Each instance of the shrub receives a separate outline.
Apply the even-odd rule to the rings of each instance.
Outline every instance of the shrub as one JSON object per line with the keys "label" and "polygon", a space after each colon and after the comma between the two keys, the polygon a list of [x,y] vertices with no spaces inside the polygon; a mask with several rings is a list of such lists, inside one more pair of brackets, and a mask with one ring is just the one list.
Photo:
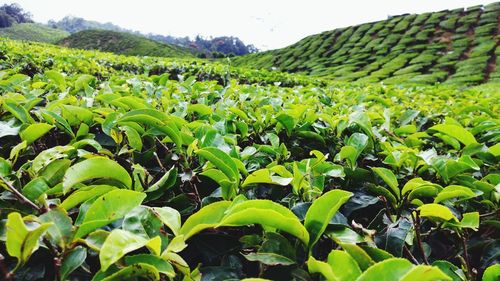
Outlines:
{"label": "shrub", "polygon": [[447,30],[454,30],[456,23],[458,18],[457,17],[453,17],[442,21],[439,23],[439,26]]}
{"label": "shrub", "polygon": [[393,73],[396,76],[411,74],[415,75],[417,74],[421,74],[417,72],[426,66],[423,64],[414,64],[400,69]]}
{"label": "shrub", "polygon": [[493,50],[496,46],[496,42],[493,40],[489,40],[481,43],[472,49],[471,52],[470,57],[474,58],[475,57],[480,57],[486,55]]}

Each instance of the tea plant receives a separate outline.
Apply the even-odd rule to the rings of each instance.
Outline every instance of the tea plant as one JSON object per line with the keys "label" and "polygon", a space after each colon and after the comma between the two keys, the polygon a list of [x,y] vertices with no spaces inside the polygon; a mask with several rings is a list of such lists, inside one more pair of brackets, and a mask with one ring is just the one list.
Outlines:
{"label": "tea plant", "polygon": [[175,62],[164,59],[131,57],[4,41],[1,55],[0,92],[0,272],[3,280],[268,280],[481,280],[496,280],[500,272],[498,230],[500,133],[498,91],[441,86],[404,88],[395,86],[334,84],[299,76],[255,71],[185,61]]}

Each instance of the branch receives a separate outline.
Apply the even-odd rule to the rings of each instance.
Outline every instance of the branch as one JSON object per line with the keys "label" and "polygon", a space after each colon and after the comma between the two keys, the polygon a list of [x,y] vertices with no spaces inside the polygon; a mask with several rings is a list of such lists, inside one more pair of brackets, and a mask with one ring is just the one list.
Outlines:
{"label": "branch", "polygon": [[44,238],[43,241],[44,243],[52,254],[54,255],[53,259],[54,271],[54,275],[55,281],[61,281],[61,269],[62,261],[61,254],[51,243],[47,238]]}
{"label": "branch", "polygon": [[403,249],[405,253],[409,258],[410,259],[411,259],[413,263],[419,265],[417,264],[421,264],[418,261],[413,255],[406,245],[404,245]]}
{"label": "branch", "polygon": [[5,259],[3,255],[1,253],[0,256],[0,272],[1,272],[4,279],[2,280],[8,281],[12,281],[13,274],[11,273],[13,272],[9,272],[4,262]]}
{"label": "branch", "polygon": [[418,211],[416,211],[416,214],[414,218],[413,212],[411,215],[415,230],[417,241],[418,246],[422,256],[423,260],[425,264],[429,265],[429,263],[425,254],[420,233],[420,219]]}
{"label": "branch", "polygon": [[468,253],[467,241],[464,232],[464,234],[458,236],[462,239],[461,240],[462,244],[464,253],[464,257],[465,265],[467,269],[467,271],[466,273],[471,280],[472,280],[472,273],[469,256]]}
{"label": "branch", "polygon": [[11,184],[2,176],[0,176],[0,180],[2,180],[6,186],[7,186],[9,191],[11,191],[14,195],[16,197],[20,200],[26,204],[31,206],[34,209],[39,212],[43,211],[42,210],[40,207],[31,201],[21,193]]}

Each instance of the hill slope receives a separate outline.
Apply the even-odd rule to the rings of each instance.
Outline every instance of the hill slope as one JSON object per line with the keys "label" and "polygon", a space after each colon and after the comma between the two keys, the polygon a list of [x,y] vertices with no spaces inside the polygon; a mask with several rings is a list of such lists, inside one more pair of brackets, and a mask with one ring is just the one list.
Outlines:
{"label": "hill slope", "polygon": [[489,81],[500,81],[500,67],[498,67],[500,52],[499,42],[500,16],[500,1],[486,6],[476,6],[465,9],[448,10],[432,13],[396,16],[382,21],[338,29],[307,37],[295,44],[282,49],[248,55],[234,59],[234,64],[257,68],[276,68],[281,71],[305,73],[318,76],[325,76],[337,80],[348,81],[398,83],[433,83],[437,82],[477,84]]}
{"label": "hill slope", "polygon": [[163,44],[140,36],[127,33],[103,30],[85,30],[73,34],[60,41],[59,44],[67,47],[91,50],[97,50],[126,55],[150,56],[167,57],[193,57],[194,52],[189,49],[168,44]]}
{"label": "hill slope", "polygon": [[12,26],[4,28],[0,28],[0,37],[5,37],[16,40],[22,40],[42,42],[51,43],[55,43],[68,36],[69,36],[69,32],[63,30],[51,28],[41,24],[33,23],[21,23],[19,24],[13,24]]}
{"label": "hill slope", "polygon": [[223,36],[212,38],[203,38],[199,36],[193,39],[186,37],[177,37],[166,35],[154,34],[150,33],[146,34],[124,28],[109,22],[107,23],[99,23],[101,22],[87,20],[83,18],[71,16],[67,16],[58,21],[50,20],[48,23],[49,26],[65,30],[71,33],[74,33],[85,30],[104,30],[120,32],[124,32],[145,37],[161,43],[171,44],[195,50],[204,53],[206,57],[211,57],[221,55],[216,53],[239,55],[243,55],[258,51],[253,45],[245,45],[239,38],[230,36]]}

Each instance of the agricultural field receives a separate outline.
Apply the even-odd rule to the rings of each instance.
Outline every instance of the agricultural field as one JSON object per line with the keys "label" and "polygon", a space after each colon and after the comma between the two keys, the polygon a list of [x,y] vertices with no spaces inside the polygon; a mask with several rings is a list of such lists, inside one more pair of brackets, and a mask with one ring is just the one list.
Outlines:
{"label": "agricultural field", "polygon": [[484,6],[476,6],[463,9],[446,10],[432,13],[400,15],[386,20],[338,29],[307,37],[293,45],[281,49],[247,55],[235,59],[235,64],[256,68],[276,68],[282,71],[303,73],[335,80],[368,83],[382,81],[386,84],[410,83],[415,84],[434,84],[438,82],[449,84],[464,84],[469,85],[500,81],[500,67],[498,67],[500,52],[500,1]]}
{"label": "agricultural field", "polygon": [[492,83],[470,88],[447,85],[402,87],[379,84],[349,84],[278,72],[251,70],[198,60],[122,56],[94,51],[73,50],[45,44],[1,40],[0,47],[0,275],[2,280],[420,280],[496,280],[500,274],[498,205],[500,197],[499,159],[500,155],[499,87]]}

